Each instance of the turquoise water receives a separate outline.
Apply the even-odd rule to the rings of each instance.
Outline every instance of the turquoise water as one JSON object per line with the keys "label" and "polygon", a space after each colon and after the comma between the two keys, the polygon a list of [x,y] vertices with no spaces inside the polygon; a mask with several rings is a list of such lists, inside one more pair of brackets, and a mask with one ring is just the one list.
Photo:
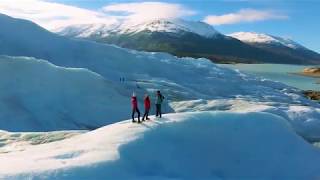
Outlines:
{"label": "turquoise water", "polygon": [[300,72],[305,68],[310,66],[293,65],[273,64],[239,64],[231,65],[227,64],[229,65],[221,65],[221,66],[235,69],[239,69],[239,70],[248,74],[251,74],[261,76],[261,77],[275,81],[278,81],[288,85],[291,86],[304,90],[320,90],[320,84],[316,84],[316,83],[319,79],[315,78],[302,76],[293,74],[289,74],[291,73],[295,73]]}

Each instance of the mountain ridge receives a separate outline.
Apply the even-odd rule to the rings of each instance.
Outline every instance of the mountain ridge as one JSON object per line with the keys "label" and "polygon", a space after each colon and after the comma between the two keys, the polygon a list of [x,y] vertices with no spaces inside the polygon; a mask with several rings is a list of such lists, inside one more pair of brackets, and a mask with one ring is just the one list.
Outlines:
{"label": "mountain ridge", "polygon": [[243,42],[266,51],[277,54],[287,56],[296,57],[302,59],[314,59],[319,61],[320,57],[320,54],[307,48],[300,44],[290,39],[271,35],[262,33],[248,32],[237,32],[239,33],[235,33],[231,34],[231,36],[238,39]]}
{"label": "mountain ridge", "polygon": [[105,37],[113,33],[122,34],[132,34],[141,32],[145,31],[154,32],[161,32],[174,33],[189,32],[197,34],[204,37],[211,38],[220,33],[211,26],[203,22],[197,21],[188,21],[181,19],[157,19],[155,20],[151,20],[140,23],[134,23],[129,21],[121,22],[113,24],[94,24],[72,25],[61,28],[54,30],[54,32],[58,32],[59,34],[66,35],[78,33],[74,35],[77,37],[82,37],[87,38],[91,36],[98,36]]}
{"label": "mountain ridge", "polygon": [[277,44],[289,47],[290,48],[295,49],[302,48],[307,49],[307,48],[296,42],[290,39],[272,35],[264,33],[248,32],[237,32],[227,35],[230,36],[244,42],[251,43],[256,43],[273,44]]}
{"label": "mountain ridge", "polygon": [[[175,20],[170,20],[163,19],[159,20],[148,21],[144,23],[139,23],[134,25],[125,23],[105,26],[102,24],[92,25],[82,25],[68,26],[56,31],[58,34],[69,37],[85,39],[95,41],[101,43],[113,44],[118,46],[142,51],[161,52],[166,52],[181,57],[207,58],[216,63],[268,63],[291,64],[320,64],[320,55],[315,52],[308,50],[301,45],[295,44],[299,52],[295,52],[297,49],[278,49],[278,47],[267,48],[263,48],[254,44],[245,42],[231,36],[225,35],[217,31],[210,25],[203,22],[196,22],[183,20],[179,19]],[[288,39],[287,44],[292,46],[293,42],[290,44]],[[304,49],[303,52],[299,50]],[[288,46],[283,47],[288,48]]]}

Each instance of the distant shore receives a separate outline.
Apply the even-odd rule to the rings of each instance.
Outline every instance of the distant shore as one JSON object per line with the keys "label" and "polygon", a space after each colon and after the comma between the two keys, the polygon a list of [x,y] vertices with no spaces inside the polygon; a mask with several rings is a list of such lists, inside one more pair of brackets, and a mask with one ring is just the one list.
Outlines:
{"label": "distant shore", "polygon": [[320,67],[310,67],[312,68],[307,68],[303,69],[303,71],[302,72],[292,73],[295,74],[305,76],[317,78],[320,78]]}
{"label": "distant shore", "polygon": [[304,76],[316,78],[320,78],[320,74],[315,74],[309,73],[300,72],[296,73],[290,73],[293,74]]}
{"label": "distant shore", "polygon": [[313,100],[319,101],[320,99],[320,91],[316,91],[308,90],[307,91],[303,91],[303,94],[310,99]]}
{"label": "distant shore", "polygon": [[[303,71],[297,74],[301,75],[315,78],[320,78],[320,67],[310,67],[312,68],[307,68],[303,69]],[[314,91],[308,90],[310,91],[304,91],[303,94],[312,100],[316,100],[319,101],[320,99],[320,91]],[[320,81],[319,80],[315,83],[320,84]]]}

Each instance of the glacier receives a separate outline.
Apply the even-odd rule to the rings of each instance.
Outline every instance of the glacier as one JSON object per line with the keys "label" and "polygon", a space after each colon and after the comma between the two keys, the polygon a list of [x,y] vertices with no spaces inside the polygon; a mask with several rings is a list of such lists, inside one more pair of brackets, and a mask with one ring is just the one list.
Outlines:
{"label": "glacier", "polygon": [[[1,110],[0,119],[0,125],[1,129],[11,131],[42,131],[74,129],[94,129],[121,119],[127,118],[126,112],[130,107],[127,98],[116,91],[116,85],[97,74],[86,69],[58,67],[46,61],[25,57],[16,57],[0,56],[0,106]],[[111,111],[114,114],[110,115]]]}
{"label": "glacier", "polygon": [[77,135],[67,139],[55,142],[33,146],[28,144],[24,146],[24,150],[0,155],[0,177],[10,179],[131,179],[241,179],[315,179],[320,176],[318,163],[320,159],[320,151],[315,147],[307,143],[293,131],[291,127],[285,119],[268,113],[256,113],[196,112],[194,113],[185,113],[167,114],[164,119],[159,119],[147,122],[142,125],[133,124],[130,120],[116,123],[90,132]]}
{"label": "glacier", "polygon": [[[0,179],[92,179],[102,178],[117,179],[232,179],[237,178],[280,179],[315,179],[320,177],[318,165],[320,155],[319,149],[308,143],[320,140],[320,105],[305,98],[300,90],[286,85],[246,74],[214,64],[206,59],[180,58],[164,53],[155,53],[141,52],[80,40],[71,39],[53,34],[30,22],[0,15],[0,21],[3,25],[0,30],[0,125]],[[165,116],[161,120],[152,116],[152,121],[141,124],[134,124],[127,120],[131,114],[130,97],[133,91],[137,94],[141,110],[143,94],[148,93],[154,101],[155,91],[160,89],[166,98],[164,105]],[[12,33],[16,29],[24,29],[25,33]],[[124,83],[118,78],[125,78]]]}
{"label": "glacier", "polygon": [[[4,93],[0,93],[2,104],[3,113],[0,117],[2,129],[12,131],[40,131],[74,129],[94,129],[130,117],[130,96],[134,90],[140,101],[140,107],[143,107],[141,101],[144,94],[148,93],[154,100],[156,90],[160,89],[166,97],[164,109],[166,113],[173,112],[205,111],[209,110],[239,112],[250,112],[254,111],[269,112],[281,116],[289,121],[299,134],[312,141],[318,139],[320,125],[317,119],[320,115],[319,105],[303,97],[299,90],[280,83],[270,81],[247,75],[237,71],[218,66],[205,59],[196,60],[189,58],[179,59],[167,54],[157,53],[147,53],[132,51],[139,59],[124,58],[128,61],[121,66],[119,61],[112,63],[113,67],[105,66],[105,71],[111,76],[102,76],[87,69],[58,67],[46,61],[32,58],[0,56],[2,79],[0,83]],[[118,78],[125,77],[126,81],[121,83]],[[111,72],[122,73],[118,77]],[[13,71],[17,74],[8,79]],[[161,70],[153,67],[166,67]],[[131,66],[137,66],[142,68],[136,69]]]}

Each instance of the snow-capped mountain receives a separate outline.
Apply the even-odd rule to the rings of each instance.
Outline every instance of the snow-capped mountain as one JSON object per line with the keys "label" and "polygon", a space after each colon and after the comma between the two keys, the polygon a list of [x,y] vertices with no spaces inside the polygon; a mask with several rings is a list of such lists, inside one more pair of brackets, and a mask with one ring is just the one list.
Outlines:
{"label": "snow-capped mountain", "polygon": [[188,21],[180,19],[159,19],[136,24],[131,22],[125,22],[114,24],[94,24],[74,25],[65,27],[55,30],[58,34],[65,36],[90,40],[102,43],[113,44],[126,48],[155,52],[166,52],[181,57],[187,56],[196,58],[201,57],[207,58],[215,62],[225,63],[226,62],[257,63],[272,63],[295,64],[320,64],[320,59],[315,52],[308,51],[309,55],[304,58],[305,52],[301,55],[292,53],[280,53],[256,46],[242,39],[245,39],[251,42],[266,42],[281,45],[284,47],[302,50],[306,52],[307,49],[296,43],[287,39],[259,34],[253,35],[254,34],[238,33],[234,34],[235,37],[225,36],[214,29],[211,25],[201,22]]}
{"label": "snow-capped mountain", "polygon": [[103,38],[109,36],[113,34],[133,34],[145,31],[152,32],[177,33],[176,34],[190,33],[194,33],[201,36],[208,38],[214,37],[216,35],[220,33],[216,31],[213,27],[207,24],[202,22],[188,21],[180,19],[160,19],[156,20],[147,21],[142,23],[138,23],[138,24],[127,21],[121,23],[113,24],[92,24],[74,25],[68,26],[64,28],[61,28],[54,30],[62,35],[77,37],[86,38],[95,37],[99,37]]}
{"label": "snow-capped mountain", "polygon": [[52,31],[57,32],[58,32],[62,35],[67,36],[82,38],[87,38],[91,36],[97,36],[104,37],[109,36],[111,32],[116,31],[119,26],[119,24],[111,24],[113,25],[107,24],[81,24],[79,25],[75,25],[59,28]]}
{"label": "snow-capped mountain", "polygon": [[157,32],[177,33],[177,34],[186,32],[198,34],[199,35],[207,38],[211,38],[219,34],[213,27],[207,24],[202,22],[188,21],[180,19],[174,19],[170,20],[166,19],[162,19],[158,20],[155,20],[140,24],[126,28],[123,28],[121,32],[124,33],[135,33],[144,31]]}
{"label": "snow-capped mountain", "polygon": [[313,64],[319,64],[320,62],[320,54],[311,50],[292,40],[287,38],[284,38],[266,34],[261,33],[249,32],[239,32],[228,35],[231,37],[238,39],[243,42],[260,49],[267,51],[271,53],[281,55],[292,58],[299,59],[300,59],[300,61],[310,62]]}
{"label": "snow-capped mountain", "polygon": [[296,49],[300,48],[304,49],[306,48],[290,39],[286,38],[279,37],[261,33],[249,32],[236,32],[228,35],[232,37],[238,39],[243,42],[255,44],[254,43],[260,44],[279,45],[285,46],[289,48]]}

